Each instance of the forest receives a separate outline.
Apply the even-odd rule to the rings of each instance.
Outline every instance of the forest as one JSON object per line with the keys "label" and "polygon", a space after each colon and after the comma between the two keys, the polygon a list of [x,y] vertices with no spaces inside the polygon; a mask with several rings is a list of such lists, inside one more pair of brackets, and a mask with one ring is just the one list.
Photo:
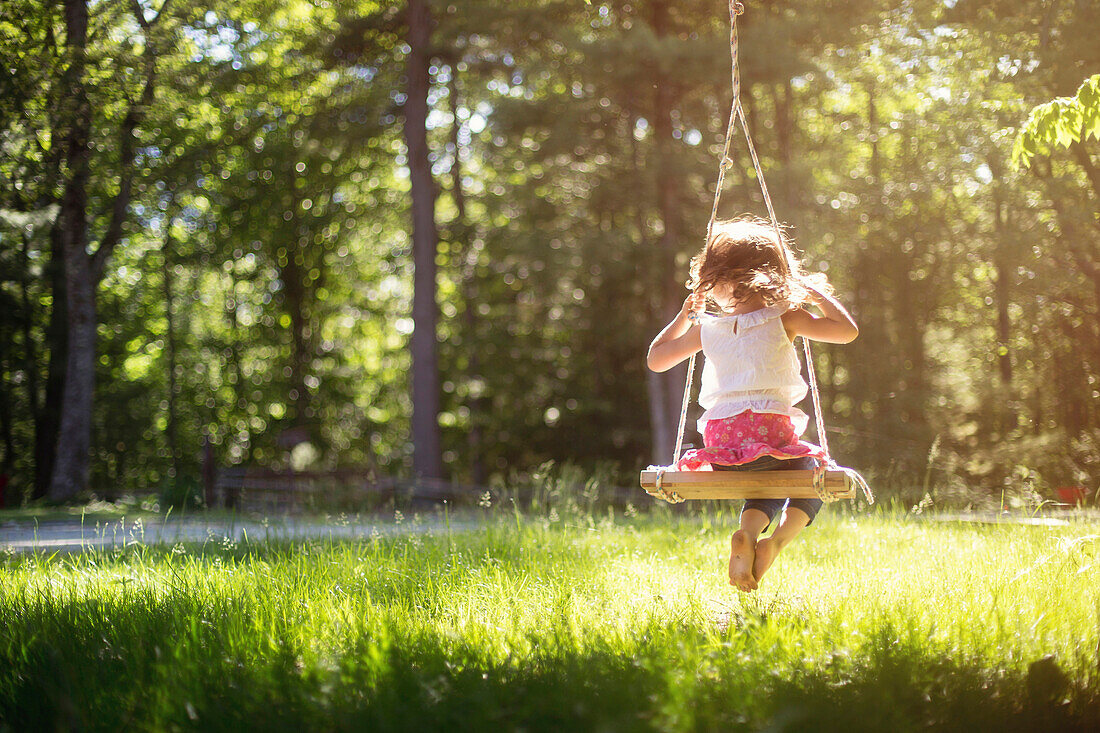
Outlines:
{"label": "forest", "polygon": [[[645,347],[685,299],[688,259],[703,244],[730,105],[729,8],[717,0],[457,0],[403,3],[317,0],[5,0],[0,27],[0,462],[11,504],[153,492],[198,481],[204,450],[221,466],[346,469],[485,485],[555,462],[634,486],[639,468],[671,459],[685,373],[647,371]],[[814,350],[830,441],[837,459],[862,471],[883,498],[965,503],[1051,496],[1057,487],[1100,484],[1100,3],[1090,0],[771,0],[747,0],[740,19],[741,99],[776,209],[810,270],[824,272],[861,327],[854,343]],[[767,214],[743,139],[733,145],[721,215]]]}

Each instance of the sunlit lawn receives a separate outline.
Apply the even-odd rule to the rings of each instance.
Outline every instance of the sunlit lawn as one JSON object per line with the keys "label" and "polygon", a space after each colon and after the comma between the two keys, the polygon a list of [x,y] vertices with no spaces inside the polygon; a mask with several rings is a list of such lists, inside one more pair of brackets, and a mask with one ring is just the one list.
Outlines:
{"label": "sunlit lawn", "polygon": [[67,556],[10,557],[0,577],[0,729],[519,729],[572,729],[973,730],[1100,729],[1100,565],[1100,523],[1083,521],[1059,528],[937,523],[890,515],[852,517],[829,510],[781,557],[757,594],[742,596],[724,584],[724,548],[733,515],[625,517],[621,512],[547,519],[491,513],[483,530],[461,533],[436,524],[427,534],[353,542],[324,541],[127,549]]}

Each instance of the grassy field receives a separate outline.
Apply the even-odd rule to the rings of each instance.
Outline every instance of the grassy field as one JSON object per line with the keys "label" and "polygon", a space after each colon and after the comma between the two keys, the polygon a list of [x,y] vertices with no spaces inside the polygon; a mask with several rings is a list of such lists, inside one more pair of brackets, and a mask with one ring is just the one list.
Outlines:
{"label": "grassy field", "polygon": [[607,509],[607,514],[541,518],[487,512],[484,530],[456,532],[437,522],[412,535],[362,541],[251,542],[153,548],[142,546],[65,556],[12,556],[0,563],[0,729],[387,730],[423,729],[800,730],[1100,730],[1100,523],[1080,522],[1059,528],[937,523],[888,514],[852,516],[829,510],[782,555],[758,592],[742,596],[725,584],[724,551],[735,516],[723,511],[692,515],[625,516]]}

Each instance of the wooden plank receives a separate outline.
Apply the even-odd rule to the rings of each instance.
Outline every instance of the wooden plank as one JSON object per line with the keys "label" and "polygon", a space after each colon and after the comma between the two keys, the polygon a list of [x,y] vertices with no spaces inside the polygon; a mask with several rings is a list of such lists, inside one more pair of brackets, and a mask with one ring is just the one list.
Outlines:
{"label": "wooden plank", "polygon": [[[812,470],[783,470],[779,471],[701,471],[665,472],[661,487],[668,492],[674,492],[685,500],[698,499],[779,498],[818,498],[812,483]],[[854,498],[855,492],[843,471],[829,471],[826,475],[826,489],[842,498]],[[657,471],[642,471],[640,477],[641,487],[651,493],[656,491]]]}

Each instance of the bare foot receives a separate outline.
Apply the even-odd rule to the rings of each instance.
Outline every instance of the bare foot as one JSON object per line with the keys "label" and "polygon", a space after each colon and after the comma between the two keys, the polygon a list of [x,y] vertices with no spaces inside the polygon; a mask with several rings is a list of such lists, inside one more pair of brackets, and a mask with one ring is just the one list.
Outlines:
{"label": "bare foot", "polygon": [[773,537],[758,540],[755,550],[755,557],[752,569],[752,575],[758,583],[771,566],[779,553],[780,547]]}
{"label": "bare foot", "polygon": [[731,537],[731,551],[729,563],[729,581],[731,585],[745,592],[755,590],[758,586],[752,572],[755,557],[754,544],[747,534],[738,529]]}

